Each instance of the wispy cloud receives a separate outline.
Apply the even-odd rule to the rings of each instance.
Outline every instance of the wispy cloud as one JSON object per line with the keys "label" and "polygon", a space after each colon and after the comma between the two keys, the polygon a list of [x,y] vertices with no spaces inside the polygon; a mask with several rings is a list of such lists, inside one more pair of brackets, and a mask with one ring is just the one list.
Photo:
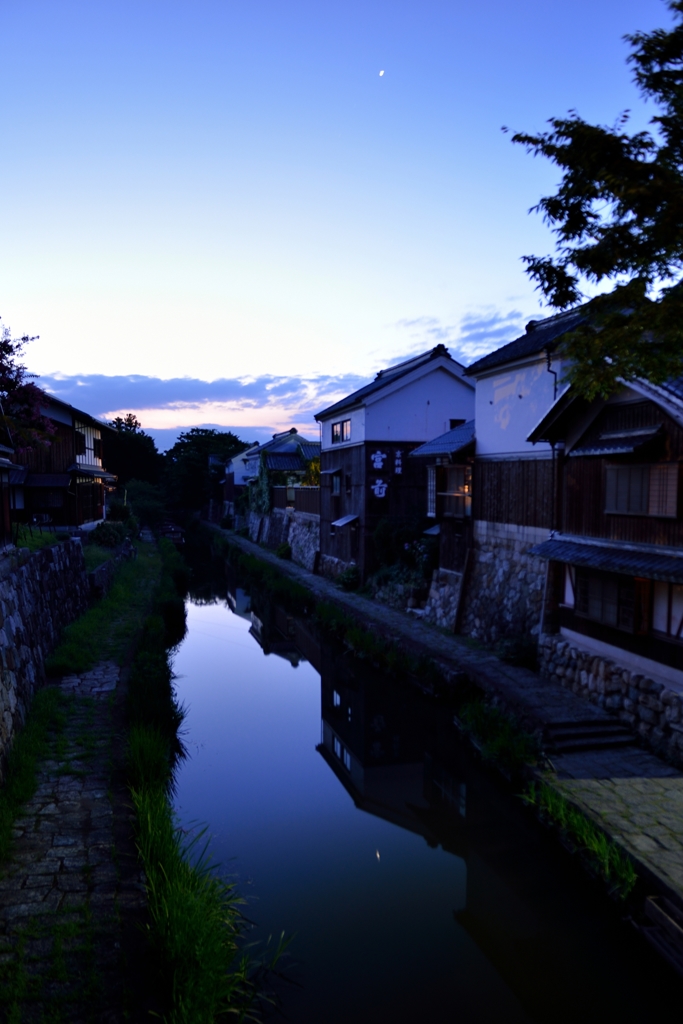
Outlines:
{"label": "wispy cloud", "polygon": [[465,314],[457,323],[447,324],[432,316],[422,316],[398,321],[396,327],[407,332],[413,341],[411,353],[435,344],[444,343],[449,349],[452,356],[466,365],[523,334],[525,323],[531,318],[516,309],[503,313],[493,308],[487,308],[482,310]]}
{"label": "wispy cloud", "polygon": [[41,376],[38,383],[55,396],[104,420],[132,412],[162,448],[170,447],[180,430],[196,426],[211,426],[233,430],[246,439],[262,440],[275,432],[295,426],[306,436],[317,437],[318,429],[314,414],[366,383],[367,379],[356,375],[320,376],[315,378],[262,376],[246,378],[224,378],[209,382],[187,377],[165,380],[154,377],[135,375],[118,376],[92,375],[70,376],[54,374]]}

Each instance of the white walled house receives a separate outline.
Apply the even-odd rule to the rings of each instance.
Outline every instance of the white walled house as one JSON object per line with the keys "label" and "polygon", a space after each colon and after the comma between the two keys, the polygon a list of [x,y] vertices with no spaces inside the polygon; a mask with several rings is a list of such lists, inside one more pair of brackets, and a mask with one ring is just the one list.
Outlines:
{"label": "white walled house", "polygon": [[443,344],[434,349],[379,372],[372,382],[316,415],[321,428],[321,571],[333,575],[354,562],[364,576],[374,569],[372,535],[380,520],[387,518],[399,523],[427,515],[427,472],[425,466],[406,457],[418,445],[474,417],[474,384],[464,376],[464,368],[451,357]]}
{"label": "white walled house", "polygon": [[566,367],[555,351],[563,335],[577,327],[584,315],[579,309],[528,324],[524,335],[473,363],[465,372],[476,384],[475,414],[476,432],[476,452],[472,477],[472,515],[473,545],[469,583],[464,600],[462,630],[468,634],[491,643],[506,636],[536,635],[539,631],[547,562],[528,553],[533,546],[547,539],[556,521],[556,458],[550,443],[533,443],[527,439],[566,387],[561,380]]}

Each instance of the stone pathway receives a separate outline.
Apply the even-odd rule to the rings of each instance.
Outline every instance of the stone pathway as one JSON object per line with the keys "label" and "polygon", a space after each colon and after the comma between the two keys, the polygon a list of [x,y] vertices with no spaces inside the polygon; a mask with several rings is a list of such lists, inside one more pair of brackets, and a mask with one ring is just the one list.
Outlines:
{"label": "stone pathway", "polygon": [[636,861],[639,874],[658,890],[664,889],[669,897],[683,905],[683,774],[646,751],[633,747],[620,750],[569,754],[553,758],[556,785],[575,803],[599,822],[612,838],[630,853]]}
{"label": "stone pathway", "polygon": [[0,989],[4,994],[0,1005],[12,1021],[109,1022],[138,1019],[135,967],[129,971],[136,922],[144,911],[143,880],[136,859],[121,767],[123,743],[118,721],[122,705],[117,692],[120,670],[114,663],[103,663],[84,675],[65,677],[58,686],[63,696],[63,729],[51,735],[51,757],[39,766],[37,791],[15,824],[13,852],[0,881]]}

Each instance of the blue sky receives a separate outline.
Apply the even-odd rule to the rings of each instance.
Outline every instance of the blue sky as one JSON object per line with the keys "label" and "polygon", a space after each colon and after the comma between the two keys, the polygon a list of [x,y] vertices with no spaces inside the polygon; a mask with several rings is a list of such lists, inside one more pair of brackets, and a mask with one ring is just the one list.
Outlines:
{"label": "blue sky", "polygon": [[[98,415],[135,408],[146,426],[161,430],[204,422],[268,430],[310,421],[311,403],[355,380],[412,351],[444,341],[463,362],[512,338],[541,309],[519,257],[553,248],[547,228],[527,210],[556,183],[554,168],[513,146],[501,126],[532,131],[573,107],[590,120],[610,123],[627,107],[639,126],[654,112],[643,108],[631,82],[623,33],[670,23],[662,0],[576,0],[571,4],[510,0],[330,3],[270,0],[116,0],[3,0],[0,22],[5,68],[0,108],[4,153],[0,174],[3,243],[0,247],[0,314],[15,333],[40,334],[26,357],[31,369],[96,398]],[[298,380],[302,400],[265,401],[259,424],[253,384]],[[181,381],[237,381],[237,397],[194,386],[191,402]]]}

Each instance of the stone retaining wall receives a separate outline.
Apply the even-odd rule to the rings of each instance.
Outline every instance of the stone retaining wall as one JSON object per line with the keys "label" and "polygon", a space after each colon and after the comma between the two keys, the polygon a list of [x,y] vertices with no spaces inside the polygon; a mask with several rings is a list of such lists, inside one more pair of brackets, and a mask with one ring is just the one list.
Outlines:
{"label": "stone retaining wall", "polygon": [[529,548],[548,538],[548,530],[475,520],[468,582],[465,590],[461,629],[464,634],[488,643],[494,643],[504,637],[536,636],[540,631],[540,621],[547,562],[528,554]]}
{"label": "stone retaining wall", "polygon": [[45,660],[58,642],[62,629],[88,608],[90,601],[90,585],[80,540],[70,539],[52,547],[43,549],[31,555],[26,548],[0,556],[0,772],[16,731],[23,723],[35,689],[41,685],[45,677]]}
{"label": "stone retaining wall", "polygon": [[543,635],[539,643],[539,670],[544,677],[569,689],[609,712],[634,729],[648,746],[679,765],[683,765],[683,696],[666,685],[579,646],[559,635]]}
{"label": "stone retaining wall", "polygon": [[313,573],[318,567],[320,544],[320,521],[317,515],[300,512],[288,509],[275,509],[266,515],[250,512],[246,524],[249,531],[249,537],[253,542],[260,543],[273,550],[285,542],[291,547],[293,561]]}

